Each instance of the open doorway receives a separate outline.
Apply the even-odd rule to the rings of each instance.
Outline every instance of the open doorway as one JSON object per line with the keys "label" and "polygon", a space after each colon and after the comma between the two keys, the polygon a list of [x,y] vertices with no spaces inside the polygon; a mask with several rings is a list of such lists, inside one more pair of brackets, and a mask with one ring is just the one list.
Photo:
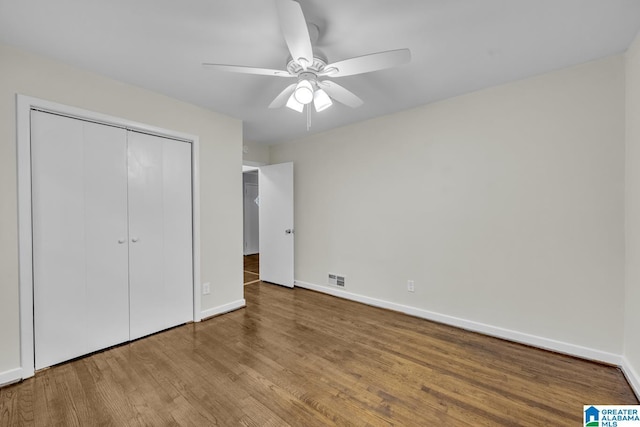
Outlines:
{"label": "open doorway", "polygon": [[261,282],[267,282],[291,288],[294,286],[294,244],[293,209],[294,205],[293,182],[293,162],[251,167],[243,165],[243,208],[244,222],[243,245],[245,285]]}
{"label": "open doorway", "polygon": [[259,189],[258,172],[257,168],[249,168],[243,167],[243,238],[244,272],[244,285],[255,283],[260,281],[259,270],[259,260],[260,256],[259,249]]}

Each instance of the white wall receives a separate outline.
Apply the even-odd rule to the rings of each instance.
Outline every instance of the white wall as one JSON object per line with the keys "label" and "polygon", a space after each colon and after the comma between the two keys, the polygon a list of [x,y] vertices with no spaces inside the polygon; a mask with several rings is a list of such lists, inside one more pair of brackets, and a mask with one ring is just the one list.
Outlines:
{"label": "white wall", "polygon": [[241,197],[242,131],[240,121],[157,94],[12,48],[0,44],[0,373],[0,384],[11,379],[9,372],[19,367],[18,245],[17,240],[15,96],[19,93],[159,127],[196,135],[200,137],[201,267],[201,281],[211,283],[211,294],[202,297],[202,308],[205,313],[215,312],[216,307],[226,307],[243,299],[242,272],[242,201]]}
{"label": "white wall", "polygon": [[627,150],[626,167],[626,230],[627,234],[626,257],[626,281],[625,342],[624,353],[627,370],[633,372],[633,380],[636,391],[640,394],[640,35],[638,35],[626,54],[626,146]]}
{"label": "white wall", "polygon": [[269,163],[269,146],[267,145],[249,142],[244,142],[243,149],[243,160],[245,164],[252,165],[263,165]]}
{"label": "white wall", "polygon": [[[271,148],[271,163],[295,161],[296,280],[304,286],[326,285],[328,271],[347,275],[346,291],[362,300],[383,302],[387,306],[416,308],[410,312],[429,315],[444,314],[494,332],[509,330],[503,335],[615,363],[623,349],[624,272],[624,122],[625,96],[623,56],[612,57],[345,127]],[[415,280],[415,293],[407,293],[407,279]]]}

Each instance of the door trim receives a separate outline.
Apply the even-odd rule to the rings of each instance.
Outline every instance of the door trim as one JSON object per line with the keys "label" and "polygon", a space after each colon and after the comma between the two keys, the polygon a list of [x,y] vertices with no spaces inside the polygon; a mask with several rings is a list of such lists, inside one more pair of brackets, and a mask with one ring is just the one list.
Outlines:
{"label": "door trim", "polygon": [[33,307],[33,265],[31,167],[31,134],[30,111],[37,110],[144,133],[165,137],[190,143],[192,151],[192,222],[193,233],[192,240],[193,262],[193,321],[202,320],[201,305],[200,262],[200,210],[199,187],[199,136],[165,129],[91,111],[23,95],[16,94],[16,120],[18,191],[18,234],[19,256],[19,286],[21,373],[20,377],[24,379],[33,376],[35,371],[34,354]]}

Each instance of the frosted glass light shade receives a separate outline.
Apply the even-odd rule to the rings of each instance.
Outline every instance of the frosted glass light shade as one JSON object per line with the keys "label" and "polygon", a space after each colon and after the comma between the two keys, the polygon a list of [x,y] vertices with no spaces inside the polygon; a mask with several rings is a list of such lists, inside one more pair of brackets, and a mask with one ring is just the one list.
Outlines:
{"label": "frosted glass light shade", "polygon": [[317,112],[320,112],[328,108],[332,105],[332,101],[326,92],[322,89],[318,89],[314,94],[314,105]]}
{"label": "frosted glass light shade", "polygon": [[289,98],[286,104],[287,107],[291,109],[301,113],[304,109],[304,105],[298,102],[295,97],[295,91]]}
{"label": "frosted glass light shade", "polygon": [[313,101],[314,95],[313,89],[311,83],[307,80],[301,80],[297,85],[295,89],[293,94],[297,102],[304,105],[308,104]]}

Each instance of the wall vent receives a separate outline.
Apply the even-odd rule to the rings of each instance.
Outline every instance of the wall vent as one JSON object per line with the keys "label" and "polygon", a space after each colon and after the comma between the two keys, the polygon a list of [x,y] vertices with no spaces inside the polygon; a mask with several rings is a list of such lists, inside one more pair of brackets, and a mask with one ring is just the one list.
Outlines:
{"label": "wall vent", "polygon": [[328,273],[328,284],[334,286],[341,287],[345,287],[345,276],[338,275],[333,273]]}
{"label": "wall vent", "polygon": [[337,277],[335,274],[329,273],[328,276],[328,284],[331,285],[337,285]]}

